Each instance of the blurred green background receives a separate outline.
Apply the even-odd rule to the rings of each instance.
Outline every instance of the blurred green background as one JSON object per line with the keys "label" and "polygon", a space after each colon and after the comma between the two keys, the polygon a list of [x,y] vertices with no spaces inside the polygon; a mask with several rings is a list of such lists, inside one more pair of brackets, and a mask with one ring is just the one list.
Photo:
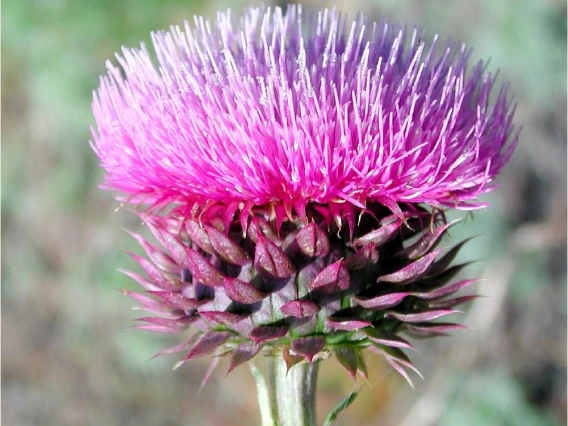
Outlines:
{"label": "blurred green background", "polygon": [[[139,228],[138,222],[112,198],[112,194],[96,189],[103,177],[88,143],[93,120],[90,109],[91,93],[98,85],[98,76],[105,72],[104,63],[121,47],[149,43],[149,33],[200,14],[213,18],[216,10],[230,7],[237,11],[254,2],[187,0],[4,0],[2,13],[2,312],[2,415],[6,425],[20,426],[37,425],[253,425],[259,422],[254,383],[245,367],[224,378],[224,364],[200,393],[196,393],[208,363],[198,361],[172,372],[175,357],[146,361],[153,353],[178,339],[129,330],[132,303],[116,289],[136,287],[116,269],[135,266],[124,250],[138,250],[122,228]],[[501,70],[500,81],[509,81],[519,103],[515,122],[523,125],[522,140],[508,168],[499,180],[501,187],[487,198],[493,207],[476,213],[451,234],[453,240],[479,234],[461,256],[466,259],[480,259],[465,274],[488,278],[477,290],[486,297],[467,307],[463,320],[471,329],[448,338],[416,343],[422,355],[413,357],[425,376],[414,392],[376,357],[367,356],[372,368],[370,385],[336,424],[411,426],[566,425],[566,3],[560,0],[492,0],[444,1],[348,0],[334,4],[351,15],[357,11],[427,28],[429,36],[435,33],[460,39],[475,47],[474,58],[492,58],[490,70]],[[322,369],[318,402],[321,417],[353,388],[349,380],[331,360]],[[332,2],[305,1],[307,7],[324,6]]]}

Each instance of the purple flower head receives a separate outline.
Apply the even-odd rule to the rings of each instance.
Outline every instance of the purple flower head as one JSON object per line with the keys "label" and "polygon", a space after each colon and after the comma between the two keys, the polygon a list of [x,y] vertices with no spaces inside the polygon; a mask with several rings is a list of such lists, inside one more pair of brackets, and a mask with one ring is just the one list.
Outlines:
{"label": "purple flower head", "polygon": [[139,49],[124,49],[117,58],[121,68],[111,66],[92,102],[97,126],[93,133],[93,146],[106,172],[106,187],[125,193],[130,200],[152,204],[204,205],[217,204],[282,205],[302,210],[309,203],[331,204],[344,203],[362,208],[372,201],[384,204],[407,203],[468,208],[483,206],[475,198],[491,189],[494,176],[503,168],[518,141],[512,126],[513,108],[505,87],[494,90],[495,78],[481,61],[468,68],[471,50],[453,43],[442,49],[436,37],[429,41],[419,29],[409,33],[402,27],[385,22],[371,23],[362,15],[351,21],[333,9],[306,15],[298,5],[287,9],[249,8],[239,19],[231,12],[218,14],[213,23],[196,16],[194,23],[152,35],[157,65],[144,45]]}
{"label": "purple flower head", "polygon": [[407,370],[417,371],[403,350],[415,349],[401,334],[419,338],[439,336],[463,327],[456,323],[437,321],[458,312],[453,308],[474,299],[475,295],[453,296],[476,281],[471,279],[451,282],[466,264],[450,265],[465,241],[445,251],[437,246],[456,221],[448,223],[442,207],[473,208],[482,206],[477,197],[492,188],[494,178],[507,162],[517,142],[512,123],[514,109],[504,87],[494,91],[495,80],[482,61],[468,69],[470,49],[450,43],[444,49],[417,29],[409,35],[404,28],[384,22],[370,24],[363,15],[351,22],[334,10],[304,15],[300,6],[289,6],[285,14],[278,8],[248,9],[239,20],[230,13],[219,14],[213,24],[200,17],[191,25],[152,35],[158,65],[146,49],[123,49],[119,68],[111,66],[92,102],[97,125],[93,145],[107,174],[105,187],[122,192],[126,200],[151,206],[141,215],[159,246],[134,233],[147,256],[132,255],[144,273],[126,272],[143,287],[144,292],[124,291],[152,315],[138,318],[140,329],[164,333],[190,332],[183,344],[161,351],[158,355],[186,351],[179,365],[194,358],[211,355],[230,357],[230,370],[260,355],[283,358],[287,368],[333,355],[351,377],[368,374],[362,353],[365,348],[383,355],[389,364],[409,381]]}

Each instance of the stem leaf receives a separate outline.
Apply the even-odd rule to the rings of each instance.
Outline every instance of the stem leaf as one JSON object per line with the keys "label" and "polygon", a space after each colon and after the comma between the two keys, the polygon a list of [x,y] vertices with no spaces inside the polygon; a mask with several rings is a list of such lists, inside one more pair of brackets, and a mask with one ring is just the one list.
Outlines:
{"label": "stem leaf", "polygon": [[258,399],[261,415],[262,422],[262,426],[276,426],[271,410],[270,405],[269,392],[267,387],[266,382],[262,374],[254,364],[250,361],[249,366],[256,383],[258,395]]}
{"label": "stem leaf", "polygon": [[338,415],[350,405],[354,401],[360,391],[356,390],[352,392],[337,405],[327,416],[323,426],[331,426],[336,420]]}

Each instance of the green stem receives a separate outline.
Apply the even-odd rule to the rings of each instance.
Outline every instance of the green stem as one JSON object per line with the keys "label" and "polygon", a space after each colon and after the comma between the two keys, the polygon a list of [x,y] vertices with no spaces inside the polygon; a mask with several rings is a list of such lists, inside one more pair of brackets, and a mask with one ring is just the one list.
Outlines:
{"label": "green stem", "polygon": [[270,391],[274,416],[278,426],[316,426],[317,423],[315,405],[316,400],[315,395],[319,362],[312,363],[303,362],[294,366],[288,371],[286,364],[280,354],[269,359]]}
{"label": "green stem", "polygon": [[[263,426],[270,423],[274,426],[317,426],[317,421],[315,404],[316,400],[315,395],[318,369],[319,365],[318,361],[311,363],[303,362],[294,366],[288,371],[281,354],[279,354],[268,358],[268,386],[263,388],[257,379],[258,394],[268,392],[268,401],[269,407],[261,407]],[[266,404],[266,398],[258,398],[261,405]]]}

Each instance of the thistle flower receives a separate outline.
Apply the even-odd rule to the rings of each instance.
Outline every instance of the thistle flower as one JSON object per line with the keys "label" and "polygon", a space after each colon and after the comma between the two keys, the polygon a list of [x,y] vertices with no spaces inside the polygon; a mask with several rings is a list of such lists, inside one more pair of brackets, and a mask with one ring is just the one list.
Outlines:
{"label": "thistle flower", "polygon": [[513,108],[505,86],[495,92],[495,78],[481,61],[468,69],[470,49],[451,43],[442,49],[436,37],[429,41],[419,29],[412,32],[387,22],[371,23],[363,15],[351,22],[333,9],[305,15],[299,6],[289,6],[284,14],[280,8],[247,9],[239,19],[230,12],[218,14],[214,23],[196,17],[193,23],[151,35],[158,64],[144,45],[139,49],[124,49],[117,59],[121,68],[108,64],[109,72],[94,95],[93,108],[97,124],[92,145],[106,171],[105,187],[122,193],[124,200],[150,206],[142,215],[162,249],[135,234],[148,258],[132,255],[146,274],[128,273],[146,289],[146,293],[125,292],[157,316],[141,317],[142,329],[166,333],[192,330],[187,342],[163,352],[185,351],[181,362],[211,354],[231,356],[231,370],[262,352],[282,355],[288,366],[333,355],[351,376],[367,374],[362,355],[364,347],[383,354],[388,362],[405,377],[412,364],[402,349],[413,349],[400,333],[422,337],[444,334],[462,326],[431,321],[456,312],[453,308],[474,296],[450,297],[475,280],[449,283],[463,265],[449,266],[463,242],[443,254],[437,245],[450,225],[445,218],[443,208],[473,209],[484,206],[477,197],[493,188],[493,180],[509,159],[517,140],[512,127]]}

